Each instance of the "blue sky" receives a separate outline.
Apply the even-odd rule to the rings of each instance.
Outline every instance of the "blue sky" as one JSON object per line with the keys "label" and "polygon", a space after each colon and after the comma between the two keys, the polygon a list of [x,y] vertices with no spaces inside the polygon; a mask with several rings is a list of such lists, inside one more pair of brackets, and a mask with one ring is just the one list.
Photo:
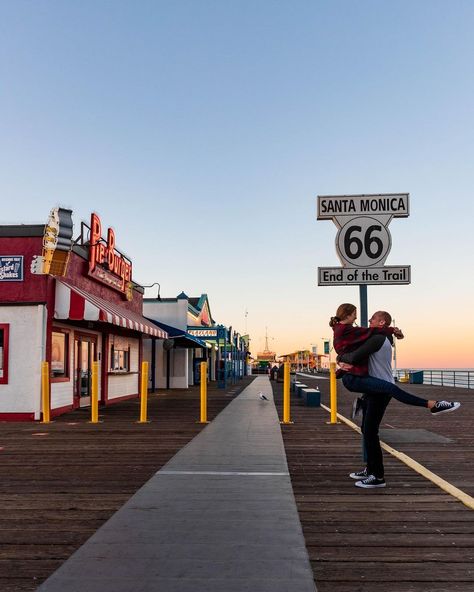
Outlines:
{"label": "blue sky", "polygon": [[416,366],[474,366],[472,339],[459,343],[459,335],[474,326],[471,314],[474,286],[471,269],[473,201],[474,85],[474,3],[467,1],[442,2],[256,1],[6,1],[0,2],[0,187],[2,198],[2,223],[43,222],[54,205],[71,206],[76,222],[87,220],[94,209],[116,231],[117,246],[134,260],[134,280],[144,283],[161,282],[163,296],[208,293],[214,318],[243,331],[245,309],[254,352],[262,347],[266,326],[278,353],[319,343],[328,333],[327,320],[341,301],[359,301],[356,288],[317,288],[316,267],[339,265],[334,246],[336,228],[331,222],[315,220],[317,194],[410,192],[411,217],[391,222],[393,246],[386,264],[412,264],[411,286],[369,287],[369,309],[388,308],[408,335],[398,354],[402,364]]}

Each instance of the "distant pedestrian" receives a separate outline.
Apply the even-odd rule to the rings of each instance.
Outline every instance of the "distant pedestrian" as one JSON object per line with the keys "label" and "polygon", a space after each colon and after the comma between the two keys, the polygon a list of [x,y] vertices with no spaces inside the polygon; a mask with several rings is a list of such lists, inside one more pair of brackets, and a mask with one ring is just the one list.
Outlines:
{"label": "distant pedestrian", "polygon": [[275,363],[271,369],[270,379],[276,381],[277,379],[278,368]]}

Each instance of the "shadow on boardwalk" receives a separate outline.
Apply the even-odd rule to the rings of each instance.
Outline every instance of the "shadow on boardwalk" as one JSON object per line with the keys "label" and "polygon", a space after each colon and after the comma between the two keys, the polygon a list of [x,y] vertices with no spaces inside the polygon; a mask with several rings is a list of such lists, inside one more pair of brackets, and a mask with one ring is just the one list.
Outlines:
{"label": "shadow on boardwalk", "polygon": [[[89,414],[88,410],[78,410],[62,416],[49,425],[34,423],[0,423],[0,498],[2,510],[0,521],[0,591],[5,592],[33,591],[79,547],[158,470],[204,428],[195,421],[199,419],[199,386],[187,390],[149,395],[149,424],[138,424],[139,401],[135,399],[100,409],[101,424],[88,424]],[[210,385],[208,393],[208,419],[212,419],[240,392],[252,381],[254,377],[247,377],[224,391]]]}
{"label": "shadow on boardwalk", "polygon": [[[329,415],[325,410],[300,406],[300,400],[292,397],[292,418],[295,423],[282,429],[292,483],[318,592],[472,592],[474,588],[474,512],[394,458],[384,453],[387,484],[386,489],[362,490],[356,487],[347,474],[364,466],[361,456],[360,435],[344,424],[328,425]],[[390,404],[382,425],[385,441],[413,458],[469,494],[474,496],[474,392],[461,389],[409,385],[409,390],[427,398],[460,400],[463,407],[457,412],[433,419],[425,409],[410,408],[395,401]],[[339,381],[339,411],[348,418],[354,394],[346,392]],[[323,402],[328,406],[329,381],[304,379],[305,384],[321,388]],[[281,417],[282,384],[272,383],[276,402]]]}

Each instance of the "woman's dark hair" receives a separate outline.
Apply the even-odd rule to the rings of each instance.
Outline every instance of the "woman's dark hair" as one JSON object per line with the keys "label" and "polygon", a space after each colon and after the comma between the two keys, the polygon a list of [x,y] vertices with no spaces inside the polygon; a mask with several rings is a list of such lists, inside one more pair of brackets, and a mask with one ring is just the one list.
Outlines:
{"label": "woman's dark hair", "polygon": [[356,311],[356,307],[352,304],[348,303],[342,303],[338,308],[336,312],[336,316],[330,318],[329,325],[331,327],[342,321],[350,315],[355,311]]}

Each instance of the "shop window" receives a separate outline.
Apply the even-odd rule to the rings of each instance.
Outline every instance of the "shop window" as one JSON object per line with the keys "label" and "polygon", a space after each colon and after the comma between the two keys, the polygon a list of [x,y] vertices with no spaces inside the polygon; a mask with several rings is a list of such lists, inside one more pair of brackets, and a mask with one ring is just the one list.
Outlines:
{"label": "shop window", "polygon": [[113,345],[111,346],[110,363],[110,371],[115,372],[130,372],[130,348],[126,349],[123,348],[119,349]]}
{"label": "shop window", "polygon": [[68,333],[57,331],[52,332],[51,366],[51,375],[53,379],[64,379],[69,377],[69,335]]}
{"label": "shop window", "polygon": [[0,324],[0,384],[8,384],[8,367],[9,335],[9,324]]}

